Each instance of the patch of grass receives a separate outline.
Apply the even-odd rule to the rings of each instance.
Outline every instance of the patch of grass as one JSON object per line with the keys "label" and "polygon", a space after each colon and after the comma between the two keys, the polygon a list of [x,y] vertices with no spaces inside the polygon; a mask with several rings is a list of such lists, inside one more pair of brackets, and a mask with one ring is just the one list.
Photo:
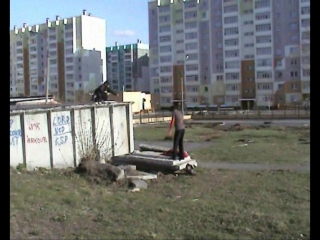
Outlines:
{"label": "patch of grass", "polygon": [[10,239],[28,239],[32,238],[53,239],[232,239],[308,239],[310,235],[310,173],[294,173],[289,171],[277,172],[263,171],[257,172],[198,169],[197,175],[193,177],[182,175],[178,177],[171,175],[166,175],[149,183],[148,189],[140,192],[134,193],[127,192],[125,187],[114,184],[108,186],[91,184],[72,172],[65,172],[55,171],[44,174],[37,172],[32,172],[19,174],[15,171],[11,170],[10,187],[11,202],[10,207]]}
{"label": "patch of grass", "polygon": [[[139,126],[134,128],[134,136],[135,140],[146,141],[163,141],[168,132],[169,128],[169,123],[163,123],[165,124],[157,125],[147,125]],[[186,130],[185,133],[184,140],[190,142],[200,142],[207,141],[212,135],[212,138],[219,137],[222,133],[219,131],[212,129],[200,126],[194,125],[189,125]]]}
{"label": "patch of grass", "polygon": [[[224,162],[237,163],[259,163],[282,164],[306,164],[310,162],[310,145],[300,141],[299,138],[310,138],[310,129],[306,128],[288,127],[269,127],[265,126],[257,127],[247,127],[240,131],[236,131],[229,126],[213,126],[209,124],[197,124],[187,128],[185,134],[185,142],[202,142],[211,141],[212,143],[210,147],[187,151],[195,159],[202,161]],[[166,125],[156,127],[149,125],[135,128],[135,139],[146,141],[162,141],[167,131]],[[248,146],[239,146],[245,143],[237,140],[241,139],[255,141],[252,143],[248,143]]]}
{"label": "patch of grass", "polygon": [[[190,153],[195,159],[199,159],[205,161],[223,162],[244,163],[258,163],[281,164],[305,164],[310,162],[310,145],[300,143],[299,138],[305,134],[298,131],[291,131],[290,129],[282,130],[272,129],[245,129],[242,131],[233,131],[225,132],[224,136],[214,140],[211,147],[190,151]],[[238,141],[241,140],[252,140],[254,143],[247,143],[247,146],[243,146],[244,142]]]}

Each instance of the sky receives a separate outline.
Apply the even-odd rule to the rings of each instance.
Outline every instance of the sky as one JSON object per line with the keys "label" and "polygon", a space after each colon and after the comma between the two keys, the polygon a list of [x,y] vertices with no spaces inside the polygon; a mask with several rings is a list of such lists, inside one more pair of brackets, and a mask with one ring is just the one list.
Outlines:
{"label": "sky", "polygon": [[21,28],[25,22],[30,26],[45,23],[47,17],[48,18],[53,21],[58,14],[61,19],[81,15],[84,9],[93,16],[105,19],[106,21],[106,46],[114,46],[116,41],[120,45],[136,43],[138,38],[142,43],[149,44],[148,29],[148,0],[76,0],[34,0],[30,1],[24,0],[10,0],[10,31],[16,25],[17,28]]}

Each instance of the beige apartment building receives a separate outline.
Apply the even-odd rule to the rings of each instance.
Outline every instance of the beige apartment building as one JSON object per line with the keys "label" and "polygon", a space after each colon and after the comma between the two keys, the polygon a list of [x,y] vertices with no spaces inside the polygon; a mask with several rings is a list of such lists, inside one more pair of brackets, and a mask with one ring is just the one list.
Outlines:
{"label": "beige apartment building", "polygon": [[310,98],[310,0],[149,0],[149,53],[150,83],[151,93],[160,93],[160,106],[165,107],[170,106],[173,100],[185,99],[187,107],[203,105],[224,105],[242,108],[257,106],[265,107],[269,105],[278,106],[307,103]]}

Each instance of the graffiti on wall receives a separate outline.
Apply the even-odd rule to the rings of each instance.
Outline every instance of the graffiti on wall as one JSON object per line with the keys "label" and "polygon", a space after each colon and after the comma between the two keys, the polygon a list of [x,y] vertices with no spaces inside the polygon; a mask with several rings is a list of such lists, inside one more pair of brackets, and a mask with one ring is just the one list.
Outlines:
{"label": "graffiti on wall", "polygon": [[[27,138],[26,142],[29,144],[32,144],[47,143],[47,138],[45,137],[29,137],[27,134],[26,140]],[[33,122],[35,123],[31,123],[28,127],[29,130],[32,131],[39,131],[41,130],[40,125],[40,123],[38,122]]]}
{"label": "graffiti on wall", "polygon": [[14,119],[10,118],[10,146],[17,146],[19,143],[19,139],[20,139],[22,135],[21,133],[21,129],[18,129],[14,128],[13,123],[14,125]]}
{"label": "graffiti on wall", "polygon": [[61,115],[53,118],[52,124],[53,128],[54,144],[55,146],[59,146],[65,144],[68,140],[68,135],[70,132],[71,127],[71,123],[70,116],[66,115]]}

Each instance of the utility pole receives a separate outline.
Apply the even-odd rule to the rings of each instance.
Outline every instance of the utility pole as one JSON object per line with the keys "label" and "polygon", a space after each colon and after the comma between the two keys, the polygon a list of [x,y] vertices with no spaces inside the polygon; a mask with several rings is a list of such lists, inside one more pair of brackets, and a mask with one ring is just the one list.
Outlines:
{"label": "utility pole", "polygon": [[189,58],[189,55],[186,55],[185,58],[184,65],[184,69],[183,74],[181,78],[181,107],[182,115],[184,115],[184,91],[185,75],[185,63],[188,58]]}
{"label": "utility pole", "polygon": [[47,64],[46,79],[46,99],[45,103],[48,104],[48,98],[49,90],[50,74],[50,63],[49,52],[47,49]]}

